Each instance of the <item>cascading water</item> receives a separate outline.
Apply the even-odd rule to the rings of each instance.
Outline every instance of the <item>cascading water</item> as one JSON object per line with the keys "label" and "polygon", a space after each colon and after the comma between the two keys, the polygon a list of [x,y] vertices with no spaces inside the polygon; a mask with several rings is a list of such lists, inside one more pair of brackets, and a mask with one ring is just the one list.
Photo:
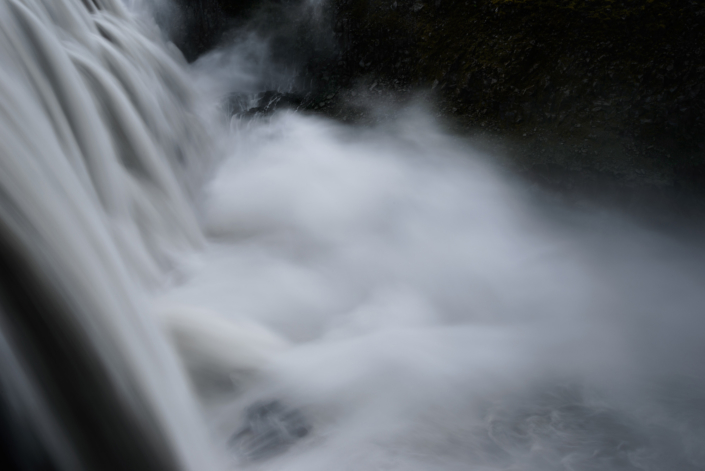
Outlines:
{"label": "cascading water", "polygon": [[[210,469],[212,458],[201,422],[177,360],[153,322],[145,318],[145,286],[159,284],[174,264],[174,253],[202,246],[203,240],[188,197],[202,173],[205,136],[189,107],[190,94],[181,66],[145,34],[119,1],[9,0],[0,4],[0,121],[0,169],[3,280],[2,293],[2,392],[9,426],[7,434],[20,442],[38,441],[59,469]],[[16,443],[11,460],[22,465],[30,464],[36,451]],[[20,425],[32,424],[25,437],[18,436]]]}
{"label": "cascading water", "polygon": [[[117,0],[8,0],[0,6],[0,263],[0,384],[5,460],[18,469],[258,469],[697,470],[705,467],[705,406],[703,320],[705,270],[700,246],[635,227],[611,214],[573,213],[542,201],[463,141],[444,134],[422,109],[411,110],[394,123],[361,130],[286,111],[265,119],[233,119],[224,127],[204,117],[214,95],[254,91],[264,65],[252,62],[252,41],[201,59],[190,69],[158,39],[157,32]],[[266,69],[266,81],[278,76]]]}

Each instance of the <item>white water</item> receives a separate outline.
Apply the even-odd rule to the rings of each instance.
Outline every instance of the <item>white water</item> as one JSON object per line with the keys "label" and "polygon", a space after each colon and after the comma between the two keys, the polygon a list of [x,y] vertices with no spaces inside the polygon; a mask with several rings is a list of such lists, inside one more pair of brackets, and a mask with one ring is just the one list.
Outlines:
{"label": "white water", "polygon": [[[65,342],[86,341],[86,349],[102,367],[123,404],[134,409],[146,438],[165,443],[180,469],[210,469],[213,461],[193,400],[176,359],[154,322],[146,316],[146,287],[159,285],[175,260],[173,255],[202,246],[203,240],[187,195],[197,185],[204,162],[205,136],[196,117],[189,110],[191,95],[181,66],[159,44],[147,38],[119,1],[100,0],[87,9],[82,2],[70,0],[9,0],[0,4],[0,178],[3,237],[16,240],[27,264],[43,274],[69,308],[66,325],[75,325],[82,334]],[[24,404],[59,465],[68,470],[89,466],[79,451],[81,444],[71,442],[71,432],[58,423],[50,434],[48,423],[61,422],[60,412],[42,412],[39,406]],[[30,357],[18,360],[30,380],[40,384],[46,380],[29,365]],[[3,372],[3,389],[13,389],[19,375]],[[11,332],[4,332],[17,350],[23,349]],[[49,297],[37,287],[36,298]],[[36,399],[47,404],[53,398]],[[24,313],[6,313],[10,318]]]}
{"label": "white water", "polygon": [[477,151],[439,131],[419,110],[393,125],[372,130],[354,130],[319,119],[284,112],[267,122],[246,124],[232,135],[231,154],[208,187],[205,230],[211,241],[192,277],[159,302],[166,304],[204,307],[236,321],[262,323],[293,344],[273,356],[258,382],[247,383],[242,397],[231,404],[214,406],[210,413],[217,440],[224,441],[241,420],[243,407],[263,398],[284,399],[307,413],[315,431],[286,454],[256,465],[257,469],[317,470],[332,469],[659,469],[677,464],[678,469],[696,469],[703,464],[702,339],[702,253],[605,215],[572,215],[539,205],[538,197],[492,167]]}
{"label": "white water", "polygon": [[[702,469],[705,465],[705,419],[703,318],[705,271],[700,247],[653,233],[606,214],[575,214],[548,205],[465,142],[448,136],[419,108],[394,123],[371,129],[356,129],[286,111],[260,121],[233,121],[221,128],[202,111],[217,107],[213,92],[252,91],[262,64],[242,64],[237,47],[228,60],[207,57],[188,73],[176,53],[167,53],[151,31],[115,0],[89,12],[79,0],[9,0],[2,8],[0,183],[4,228],[21,240],[29,262],[40,267],[73,308],[70,321],[83,325],[91,347],[128,404],[143,404],[145,427],[166,441],[179,469],[400,470]],[[275,399],[302,413],[312,432],[276,456],[251,462],[229,444],[250,404]],[[47,425],[44,439],[66,469],[78,469],[81,458],[70,443],[60,443],[62,422],[49,411],[33,419]],[[209,169],[222,157],[217,173],[203,185]],[[186,368],[181,367],[167,339],[171,339]],[[185,368],[197,384],[189,388]]]}

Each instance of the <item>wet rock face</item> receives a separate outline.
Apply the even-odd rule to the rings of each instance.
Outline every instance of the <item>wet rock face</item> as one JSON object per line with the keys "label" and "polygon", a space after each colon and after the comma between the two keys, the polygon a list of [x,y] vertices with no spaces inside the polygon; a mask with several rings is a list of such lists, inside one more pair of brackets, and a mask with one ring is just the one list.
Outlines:
{"label": "wet rock face", "polygon": [[167,20],[170,38],[181,51],[190,63],[206,52],[218,46],[230,30],[251,14],[262,2],[258,0],[173,0]]}
{"label": "wet rock face", "polygon": [[391,90],[404,93],[417,87],[435,90],[441,113],[455,118],[465,129],[482,130],[514,139],[516,145],[511,151],[517,165],[534,179],[552,183],[569,181],[571,187],[586,182],[614,182],[615,186],[642,185],[697,191],[703,187],[703,112],[705,108],[703,82],[698,77],[703,70],[703,8],[696,2],[573,2],[571,8],[565,7],[566,2],[516,1],[420,2],[340,0],[336,25],[343,49],[346,73],[351,77],[366,77],[379,94]]}
{"label": "wet rock face", "polygon": [[[297,97],[287,97],[271,106],[263,102],[248,107],[265,114],[283,104],[352,121],[363,115],[349,101],[360,89],[377,99],[392,94],[401,102],[418,91],[431,90],[440,114],[452,118],[460,130],[501,136],[512,142],[509,152],[518,169],[540,181],[614,181],[616,185],[644,185],[700,194],[705,188],[705,50],[705,3],[701,0],[530,0],[332,0],[319,4],[314,22],[299,0],[262,1],[178,0],[196,11],[204,34],[194,34],[193,50],[204,50],[219,29],[234,25],[256,30],[269,37],[277,67],[298,72]],[[217,37],[227,41],[227,31]]]}
{"label": "wet rock face", "polygon": [[253,34],[267,43],[270,62],[276,67],[302,69],[301,78],[310,78],[309,69],[317,69],[323,62],[327,63],[335,53],[336,46],[331,27],[329,4],[299,0],[169,0],[172,2],[168,19],[162,22],[168,36],[181,51],[189,62],[218,47],[226,47],[239,39],[241,35]]}
{"label": "wet rock face", "polygon": [[227,19],[218,0],[173,0],[167,21],[168,35],[173,42],[182,52],[190,63],[203,53],[215,47],[226,28]]}
{"label": "wet rock face", "polygon": [[230,441],[231,448],[245,461],[258,461],[275,456],[286,451],[295,443],[309,434],[311,427],[299,410],[291,408],[276,400],[255,403],[246,409],[244,424],[241,429],[234,434]]}
{"label": "wet rock face", "polygon": [[251,94],[245,94],[237,93],[229,95],[224,104],[224,109],[227,116],[235,116],[243,118],[252,117],[261,117],[268,116],[277,111],[285,109],[291,109],[295,110],[299,109],[304,101],[305,97],[295,93],[285,93],[274,91],[266,91],[261,93]]}
{"label": "wet rock face", "polygon": [[[532,142],[538,149],[561,141],[571,154],[566,162],[534,153],[531,158],[540,162],[621,173],[637,169],[685,184],[698,185],[705,154],[705,73],[705,5],[702,1],[592,0],[565,2],[554,0],[478,0],[458,1],[436,0],[337,0],[336,29],[344,56],[342,68],[349,77],[369,76],[379,90],[405,90],[416,86],[435,90],[443,113],[460,119],[467,127],[503,133]],[[601,162],[593,156],[604,148],[619,149],[619,156]]]}

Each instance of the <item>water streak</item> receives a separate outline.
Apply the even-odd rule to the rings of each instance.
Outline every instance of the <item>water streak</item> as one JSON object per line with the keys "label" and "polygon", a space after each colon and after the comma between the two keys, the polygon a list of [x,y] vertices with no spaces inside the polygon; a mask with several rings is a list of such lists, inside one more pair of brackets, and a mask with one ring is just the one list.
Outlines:
{"label": "water streak", "polygon": [[[206,136],[188,101],[193,100],[181,63],[164,50],[148,27],[137,22],[119,1],[9,0],[0,5],[0,217],[2,224],[2,343],[9,363],[1,371],[4,402],[19,401],[16,412],[40,440],[56,466],[62,469],[210,469],[214,461],[180,365],[154,321],[145,316],[145,286],[162,284],[176,262],[175,254],[200,247],[204,243],[190,201],[204,171]],[[15,460],[27,463],[35,452],[29,451]]]}
{"label": "water streak", "polygon": [[8,0],[0,5],[0,407],[1,430],[14,435],[13,458],[25,469],[48,463],[61,470],[89,469],[444,470],[695,470],[705,468],[705,405],[703,319],[705,268],[700,244],[646,230],[614,214],[573,211],[551,203],[495,165],[467,141],[447,134],[421,107],[408,109],[398,121],[360,129],[289,111],[254,120],[218,115],[222,98],[286,85],[290,75],[268,64],[266,44],[251,34],[188,67],[178,53],[163,43],[142,2],[110,0]]}

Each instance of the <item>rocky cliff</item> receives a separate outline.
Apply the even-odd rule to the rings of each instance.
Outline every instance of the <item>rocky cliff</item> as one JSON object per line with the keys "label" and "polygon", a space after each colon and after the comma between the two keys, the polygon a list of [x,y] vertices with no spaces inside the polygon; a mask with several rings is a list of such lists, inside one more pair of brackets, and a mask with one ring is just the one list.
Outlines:
{"label": "rocky cliff", "polygon": [[[299,107],[349,120],[364,114],[351,96],[393,97],[401,102],[419,93],[431,93],[439,114],[446,117],[458,131],[504,140],[515,168],[539,180],[567,188],[593,181],[627,188],[637,186],[699,195],[705,186],[705,0],[330,0],[319,5],[315,20],[320,24],[315,38],[304,38],[313,30],[309,26],[279,30],[278,40],[285,52],[278,55],[283,64],[295,56],[305,86],[295,101]],[[311,20],[302,20],[300,3],[288,1],[258,3],[228,0],[198,0],[212,5],[201,11],[218,11],[226,24],[256,23],[262,31],[272,24],[312,25]],[[329,52],[324,56],[309,53],[313,46]],[[268,11],[270,22],[256,12]],[[322,48],[320,41],[331,42]]]}

